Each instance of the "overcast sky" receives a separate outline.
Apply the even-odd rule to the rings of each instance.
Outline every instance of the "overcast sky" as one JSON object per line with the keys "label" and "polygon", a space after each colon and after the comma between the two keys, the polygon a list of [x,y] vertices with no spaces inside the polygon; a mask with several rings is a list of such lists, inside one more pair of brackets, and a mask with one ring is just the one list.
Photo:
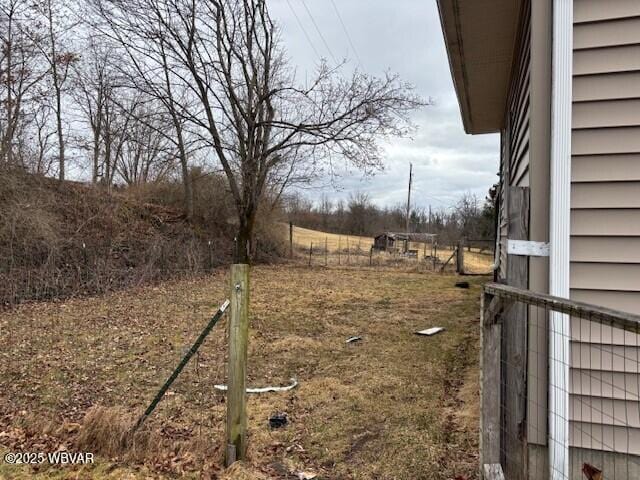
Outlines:
{"label": "overcast sky", "polygon": [[364,179],[357,172],[342,178],[339,188],[318,186],[304,194],[317,200],[325,191],[331,198],[348,198],[350,192],[365,192],[378,205],[393,205],[406,202],[409,162],[414,164],[413,205],[426,208],[431,205],[435,208],[450,207],[463,193],[470,192],[483,199],[491,185],[497,182],[499,139],[497,135],[470,136],[464,133],[451,78],[435,0],[333,0],[355,48],[354,53],[331,0],[269,0],[270,11],[281,28],[284,45],[299,74],[312,70],[322,56],[329,60],[346,58],[367,73],[382,74],[386,69],[400,74],[403,80],[412,83],[423,97],[433,99],[434,104],[416,113],[414,120],[419,128],[413,138],[396,140],[386,147],[385,170],[370,178]]}

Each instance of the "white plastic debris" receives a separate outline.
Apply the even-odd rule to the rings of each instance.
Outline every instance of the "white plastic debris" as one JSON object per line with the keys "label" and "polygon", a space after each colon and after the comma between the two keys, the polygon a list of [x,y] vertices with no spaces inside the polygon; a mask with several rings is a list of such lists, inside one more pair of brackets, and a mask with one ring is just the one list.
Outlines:
{"label": "white plastic debris", "polygon": [[310,472],[298,472],[298,474],[297,475],[299,480],[312,480],[316,478],[317,478],[317,474]]}
{"label": "white plastic debris", "polygon": [[[287,386],[272,386],[256,388],[247,388],[246,391],[248,393],[258,393],[279,392],[288,391],[293,389],[297,387],[298,383],[295,378],[290,378],[291,384]],[[214,389],[222,391],[228,391],[228,386],[223,384],[214,384]]]}
{"label": "white plastic debris", "polygon": [[362,337],[358,336],[352,336],[347,339],[345,343],[347,343],[347,344],[355,342],[363,340],[362,339]]}
{"label": "white plastic debris", "polygon": [[445,330],[443,327],[435,327],[423,330],[422,330],[415,333],[419,335],[432,336],[441,332]]}

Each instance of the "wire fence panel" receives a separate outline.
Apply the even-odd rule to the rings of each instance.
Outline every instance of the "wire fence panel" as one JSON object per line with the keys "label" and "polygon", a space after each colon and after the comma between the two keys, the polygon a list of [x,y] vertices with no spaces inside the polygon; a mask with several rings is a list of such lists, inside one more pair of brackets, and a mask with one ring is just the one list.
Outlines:
{"label": "wire fence panel", "polygon": [[[487,284],[483,293],[482,322],[482,424],[481,463],[486,464],[501,464],[506,479],[553,479],[623,480],[640,478],[640,316],[497,284]],[[513,337],[513,331],[526,336],[526,341]]]}
{"label": "wire fence panel", "polygon": [[[456,246],[448,245],[440,245],[436,242],[409,242],[406,249],[402,246],[385,249],[375,248],[373,238],[348,235],[329,234],[293,227],[291,238],[291,255],[305,261],[309,266],[361,266],[384,267],[414,267],[439,271],[444,266],[447,271],[456,271]],[[494,260],[492,245],[473,245],[463,246],[464,260],[464,272],[470,274],[491,274]]]}

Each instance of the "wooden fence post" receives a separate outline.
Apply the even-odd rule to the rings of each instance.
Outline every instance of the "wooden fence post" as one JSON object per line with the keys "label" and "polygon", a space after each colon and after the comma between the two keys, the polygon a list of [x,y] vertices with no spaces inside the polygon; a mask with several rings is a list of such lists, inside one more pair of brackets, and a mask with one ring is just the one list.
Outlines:
{"label": "wooden fence post", "polygon": [[313,265],[312,264],[313,245],[313,242],[310,243],[309,256],[309,266]]}
{"label": "wooden fence post", "polygon": [[290,250],[289,254],[290,258],[293,258],[293,226],[292,222],[289,222],[289,236]]}
{"label": "wooden fence post", "polygon": [[339,235],[338,240],[338,265],[341,265],[341,238]]}
{"label": "wooden fence post", "polygon": [[244,460],[246,452],[246,369],[249,319],[248,315],[249,303],[249,264],[233,264],[231,268],[231,285],[229,327],[229,352],[226,435],[226,465],[228,466],[238,460]]}
{"label": "wooden fence post", "polygon": [[369,266],[372,266],[372,258],[373,250],[373,246],[370,247],[369,260]]}
{"label": "wooden fence post", "polygon": [[[502,329],[502,337],[503,365],[508,366],[504,371],[504,378],[502,383],[503,407],[504,405],[502,449],[504,453],[503,464],[505,477],[511,480],[522,480],[527,478],[527,430],[526,419],[527,401],[526,380],[527,376],[526,367],[527,358],[528,308],[524,303],[520,302],[511,306],[507,311]],[[508,223],[508,239],[521,240],[529,240],[529,189],[525,187],[509,187],[507,199]],[[529,260],[527,256],[507,255],[507,285],[528,289],[528,270]]]}
{"label": "wooden fence post", "polygon": [[501,325],[487,314],[488,306],[484,290],[481,294],[480,321],[480,391],[480,468],[482,473],[486,464],[500,464],[501,446],[501,357]]}
{"label": "wooden fence post", "polygon": [[437,265],[437,242],[435,242],[433,246],[433,269],[435,272]]}
{"label": "wooden fence post", "polygon": [[457,245],[456,250],[456,273],[463,275],[464,273],[464,240],[460,240]]}
{"label": "wooden fence post", "polygon": [[328,266],[328,239],[329,238],[325,237],[325,267]]}

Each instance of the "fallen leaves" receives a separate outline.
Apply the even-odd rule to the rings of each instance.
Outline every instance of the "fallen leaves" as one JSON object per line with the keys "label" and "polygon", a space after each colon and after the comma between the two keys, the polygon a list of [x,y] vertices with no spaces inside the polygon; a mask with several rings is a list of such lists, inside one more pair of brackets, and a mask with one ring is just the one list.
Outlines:
{"label": "fallen leaves", "polygon": [[[450,441],[461,449],[450,460],[450,471],[473,472],[476,434],[465,426],[451,424],[457,420],[445,414],[442,360],[472,331],[477,311],[477,280],[472,280],[470,292],[453,288],[451,276],[369,269],[323,270],[278,266],[253,269],[252,325],[249,358],[249,385],[285,385],[293,375],[301,381],[297,390],[249,397],[250,458],[244,467],[222,472],[222,443],[225,421],[225,393],[213,391],[213,384],[226,382],[225,320],[216,327],[146,425],[155,435],[154,448],[146,455],[113,456],[115,463],[152,472],[151,476],[180,475],[229,480],[294,477],[304,474],[318,479],[364,479],[401,478],[418,468],[427,475],[449,451],[439,442],[443,425],[454,429]],[[116,407],[135,418],[143,410],[179,360],[181,351],[190,345],[226,293],[227,277],[221,273],[199,280],[185,280],[98,297],[55,303],[24,305],[0,316],[0,340],[11,347],[0,352],[0,447],[31,448],[36,445],[48,451],[73,447],[85,415],[92,406]],[[427,322],[448,328],[437,342],[425,342],[412,334]],[[276,410],[290,413],[288,428],[271,430],[264,421]],[[344,343],[355,332],[367,339],[355,347]],[[452,370],[457,389],[467,371],[466,367]],[[459,355],[475,358],[475,352],[465,349]],[[417,442],[424,446],[417,454],[410,445]]]}

